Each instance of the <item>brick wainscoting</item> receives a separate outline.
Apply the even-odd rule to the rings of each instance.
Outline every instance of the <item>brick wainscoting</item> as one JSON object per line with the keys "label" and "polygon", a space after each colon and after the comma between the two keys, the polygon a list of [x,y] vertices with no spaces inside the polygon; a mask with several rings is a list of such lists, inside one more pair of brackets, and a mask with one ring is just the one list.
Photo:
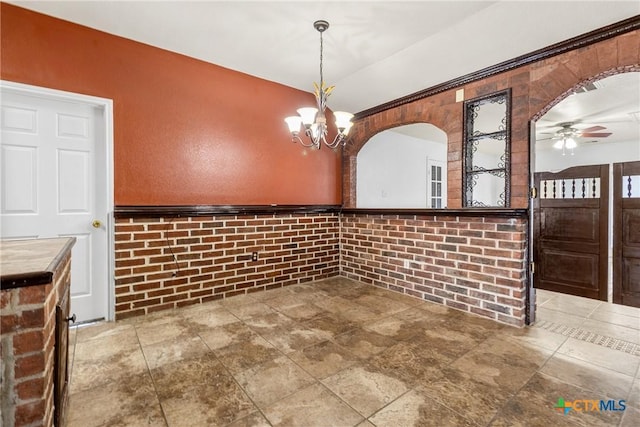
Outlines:
{"label": "brick wainscoting", "polygon": [[341,217],[341,275],[353,279],[442,304],[515,326],[524,326],[525,319],[526,257],[527,217],[469,217],[446,214],[414,215],[370,214],[345,211]]}
{"label": "brick wainscoting", "polygon": [[[339,217],[337,213],[293,213],[289,214],[200,216],[186,217],[117,217],[115,228],[115,288],[116,318],[120,319],[166,309],[334,276],[339,274]],[[252,261],[252,252],[257,252],[257,261]]]}

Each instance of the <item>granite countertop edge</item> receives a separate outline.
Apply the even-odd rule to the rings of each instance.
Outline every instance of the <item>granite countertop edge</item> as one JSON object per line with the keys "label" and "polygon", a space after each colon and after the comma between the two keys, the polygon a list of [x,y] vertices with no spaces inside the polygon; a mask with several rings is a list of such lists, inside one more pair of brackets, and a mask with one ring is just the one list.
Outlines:
{"label": "granite countertop edge", "polygon": [[5,274],[0,275],[0,290],[6,290],[32,286],[41,285],[50,283],[53,279],[53,275],[65,258],[66,254],[70,252],[76,241],[76,237],[67,237],[66,242],[59,252],[53,258],[47,267],[41,271],[30,271],[22,273],[3,275]]}

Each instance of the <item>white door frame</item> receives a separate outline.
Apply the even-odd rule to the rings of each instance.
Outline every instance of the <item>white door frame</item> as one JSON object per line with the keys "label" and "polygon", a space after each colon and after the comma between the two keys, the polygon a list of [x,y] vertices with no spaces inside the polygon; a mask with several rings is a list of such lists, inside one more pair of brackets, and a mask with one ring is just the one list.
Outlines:
{"label": "white door frame", "polygon": [[108,274],[107,283],[108,307],[107,311],[108,315],[107,320],[115,320],[115,297],[114,278],[115,262],[114,257],[115,253],[114,238],[115,231],[114,210],[114,197],[113,150],[113,101],[109,99],[25,84],[8,81],[0,79],[0,89],[20,95],[29,95],[57,101],[67,101],[89,105],[102,110],[103,116],[103,126],[104,132],[100,137],[104,138],[106,150],[106,169],[107,173],[106,182],[107,189],[106,193],[107,219],[106,229],[107,233],[107,268]]}

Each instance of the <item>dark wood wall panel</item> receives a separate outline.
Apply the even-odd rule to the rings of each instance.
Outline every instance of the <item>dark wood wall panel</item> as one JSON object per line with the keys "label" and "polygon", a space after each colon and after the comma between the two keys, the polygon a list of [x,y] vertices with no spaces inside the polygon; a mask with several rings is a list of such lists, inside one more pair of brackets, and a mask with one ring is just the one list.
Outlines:
{"label": "dark wood wall panel", "polygon": [[640,307],[640,189],[630,188],[629,176],[640,176],[640,161],[614,164],[614,171],[613,175],[614,185],[613,238],[614,244],[613,299],[614,303]]}

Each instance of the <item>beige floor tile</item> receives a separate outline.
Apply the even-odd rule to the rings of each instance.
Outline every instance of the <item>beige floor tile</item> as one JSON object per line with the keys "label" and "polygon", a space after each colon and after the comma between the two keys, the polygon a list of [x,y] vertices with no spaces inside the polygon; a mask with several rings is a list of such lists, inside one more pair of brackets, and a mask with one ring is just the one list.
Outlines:
{"label": "beige floor tile", "polygon": [[544,309],[559,311],[563,313],[581,317],[587,317],[603,302],[598,300],[579,297],[571,295],[558,294],[556,297],[552,298],[543,305]]}
{"label": "beige floor tile", "polygon": [[[411,306],[395,299],[389,298],[379,295],[366,294],[351,300],[356,303],[364,306],[378,315],[388,315],[400,312],[406,310],[411,307]],[[389,294],[388,290],[386,293]]]}
{"label": "beige floor tile", "polygon": [[197,331],[207,330],[213,328],[241,321],[237,317],[232,314],[225,308],[214,304],[212,307],[206,310],[201,310],[185,312],[183,316],[186,321],[187,322],[182,324]]}
{"label": "beige floor tile", "polygon": [[330,339],[333,336],[328,332],[317,329],[311,329],[298,324],[293,324],[285,328],[277,329],[262,333],[263,338],[283,353],[289,353],[294,352]]}
{"label": "beige floor tile", "polygon": [[547,302],[551,299],[558,295],[559,294],[549,291],[548,291],[541,289],[536,289],[536,295],[537,305],[540,306],[544,305]]}
{"label": "beige floor tile", "polygon": [[575,400],[598,398],[597,396],[591,396],[583,389],[565,383],[557,379],[538,373],[504,406],[491,425],[503,427],[522,426],[616,426],[620,420],[622,414],[613,412],[587,411],[578,412],[572,411],[566,414],[561,410],[556,408],[559,398],[563,398],[565,402],[571,402]]}
{"label": "beige floor tile", "polygon": [[261,365],[247,370],[235,375],[236,380],[258,406],[263,409],[268,405],[285,397],[304,387],[316,382],[313,378],[289,359],[285,357],[279,357]]}
{"label": "beige floor tile", "polygon": [[300,323],[306,327],[313,330],[325,332],[329,337],[334,337],[359,327],[358,323],[350,321],[339,314],[328,312],[326,312],[305,320]]}
{"label": "beige floor tile", "polygon": [[[107,322],[70,330],[70,426],[204,425],[247,426],[290,425],[307,427],[312,425],[351,426],[468,425],[594,425],[634,425],[640,409],[640,357],[571,338],[537,327],[517,329],[429,302],[343,278],[316,281],[111,323]],[[596,302],[590,318],[581,317],[595,302],[540,290],[538,318],[632,341],[640,309]],[[626,412],[563,415],[553,408],[558,398],[587,398],[591,396],[627,400]],[[559,309],[572,305],[578,308],[571,315]]]}
{"label": "beige floor tile", "polygon": [[631,376],[635,375],[640,362],[640,357],[631,355],[623,352],[587,342],[582,341],[572,338],[568,338],[566,342],[558,349],[558,353],[562,354],[603,367],[611,370]]}
{"label": "beige floor tile", "polygon": [[611,313],[615,313],[633,317],[640,318],[640,308],[610,303],[603,303],[594,310],[594,314],[606,312]]}
{"label": "beige floor tile", "polygon": [[540,372],[558,379],[562,381],[582,388],[586,390],[590,390],[593,394],[602,398],[606,397],[614,399],[625,399],[631,388],[634,377],[617,372],[580,360],[560,354],[556,354],[547,362]]}
{"label": "beige floor tile", "polygon": [[387,406],[382,409],[369,419],[378,427],[417,426],[432,427],[453,426],[476,426],[476,424],[462,417],[451,409],[440,404],[428,396],[418,390],[411,390]]}
{"label": "beige floor tile", "polygon": [[408,386],[411,387],[426,383],[440,378],[443,374],[443,368],[449,365],[453,360],[432,348],[405,342],[401,342],[370,358],[369,363],[373,370],[398,379]]}
{"label": "beige floor tile", "polygon": [[367,366],[357,365],[341,371],[321,382],[348,404],[362,415],[368,417],[381,408],[391,402],[410,389],[403,382],[397,379],[379,372]]}
{"label": "beige floor tile", "polygon": [[439,379],[432,379],[419,386],[417,390],[435,400],[439,403],[453,409],[467,420],[472,420],[480,425],[487,425],[511,395],[498,388],[475,380],[465,373],[453,368],[444,368]]}
{"label": "beige floor tile", "polygon": [[245,417],[240,419],[239,419],[226,426],[228,427],[271,427],[271,425],[266,419],[260,412],[255,412]]}
{"label": "beige floor tile", "polygon": [[307,320],[327,312],[312,303],[303,303],[296,305],[278,308],[278,311],[291,318],[296,320],[301,321]]}
{"label": "beige floor tile", "polygon": [[634,329],[636,330],[640,330],[640,317],[631,316],[624,314],[607,311],[594,311],[589,318],[595,320]]}
{"label": "beige floor tile", "polygon": [[454,362],[451,367],[466,373],[473,379],[495,388],[506,394],[513,393],[522,387],[531,377],[552,355],[552,351],[518,343],[507,341],[500,337],[494,337],[487,340]]}
{"label": "beige floor tile", "polygon": [[188,335],[184,337],[179,336],[168,341],[163,341],[143,347],[143,352],[149,369],[154,369],[172,363],[186,360],[192,358],[202,356],[211,350],[206,345],[199,336],[192,336]]}
{"label": "beige floor tile", "polygon": [[151,379],[147,373],[133,375],[124,375],[117,379],[92,388],[86,389],[81,393],[70,395],[69,409],[67,415],[67,427],[116,426],[129,426],[139,425],[162,426],[166,425]]}
{"label": "beige floor tile", "polygon": [[634,329],[610,323],[592,319],[586,319],[582,326],[583,329],[602,335],[615,338],[640,345],[640,329]]}
{"label": "beige floor tile", "polygon": [[640,409],[633,407],[627,407],[623,413],[621,422],[619,426],[622,427],[637,427],[639,423],[640,417]]}
{"label": "beige floor tile", "polygon": [[268,305],[260,302],[252,302],[247,304],[226,306],[225,307],[230,313],[234,315],[238,318],[242,320],[246,320],[254,317],[266,315],[270,314],[276,311]]}
{"label": "beige floor tile", "polygon": [[567,340],[567,337],[561,334],[556,333],[534,326],[529,327],[519,328],[508,328],[503,331],[503,336],[507,339],[523,343],[527,343],[535,346],[544,348],[548,350],[555,351]]}
{"label": "beige floor tile", "polygon": [[[363,325],[364,329],[389,338],[399,341],[410,341],[423,330],[427,327],[427,321],[421,318],[420,319],[410,318],[401,318],[397,316],[390,316],[377,320],[375,319]],[[420,312],[416,308],[414,312]]]}
{"label": "beige floor tile", "polygon": [[214,351],[220,361],[232,374],[236,374],[246,370],[257,366],[281,356],[281,352],[263,338],[256,334],[245,340],[236,344],[220,348]]}
{"label": "beige floor tile", "polygon": [[212,355],[206,355],[199,358],[194,358],[160,367],[151,371],[163,411],[170,426],[200,426],[204,425],[213,426],[222,426],[244,417],[256,411],[255,406],[219,361]]}
{"label": "beige floor tile", "polygon": [[119,322],[98,322],[98,323],[72,328],[77,337],[77,342],[84,342],[91,339],[102,338],[112,335],[116,335],[122,333],[134,331],[134,326],[131,324],[127,324]]}
{"label": "beige floor tile", "polygon": [[356,356],[345,348],[331,341],[325,341],[318,344],[288,355],[290,358],[316,379],[323,379],[357,363],[359,360]]}
{"label": "beige floor tile", "polygon": [[210,349],[215,351],[225,347],[240,344],[245,341],[249,340],[258,334],[245,324],[241,322],[237,322],[201,330],[198,334]]}
{"label": "beige floor tile", "polygon": [[379,316],[373,311],[361,305],[356,304],[351,301],[340,296],[335,296],[315,303],[316,305],[325,310],[338,315],[352,322],[359,323],[364,323],[372,320]]}
{"label": "beige floor tile", "polygon": [[82,342],[78,342],[75,347],[75,359],[78,361],[95,361],[104,360],[124,351],[140,349],[139,341],[135,329],[123,329],[122,331],[89,341]]}
{"label": "beige floor tile", "polygon": [[298,294],[294,293],[287,293],[287,294],[279,296],[275,298],[268,299],[265,303],[273,309],[281,312],[285,309],[297,306],[305,303]]}
{"label": "beige floor tile", "polygon": [[293,320],[280,313],[275,312],[269,314],[253,317],[245,320],[245,323],[258,334],[263,335],[276,330],[291,327],[296,323]]}
{"label": "beige floor tile", "polygon": [[[129,376],[144,373],[148,369],[141,349],[138,347],[133,349],[123,350],[116,353],[112,353],[107,357],[102,357],[94,359],[84,357],[80,358],[76,356],[73,363],[73,380],[70,385],[70,394],[80,393],[92,388],[125,378]],[[97,342],[106,340],[96,340],[89,343],[81,343],[87,345],[92,345]]]}
{"label": "beige floor tile", "polygon": [[167,322],[161,322],[143,323],[136,325],[136,332],[141,345],[146,347],[147,346],[164,341],[168,341],[178,337],[191,336],[195,336],[195,333],[190,324],[182,318],[177,317]]}
{"label": "beige floor tile", "polygon": [[536,311],[536,321],[544,321],[551,322],[577,328],[582,327],[586,320],[586,318],[569,314],[554,310],[547,309],[544,307],[539,307]]}
{"label": "beige floor tile", "polygon": [[628,405],[640,409],[640,377],[636,377],[633,383],[629,394],[627,398]]}
{"label": "beige floor tile", "polygon": [[387,336],[360,328],[354,329],[334,337],[335,342],[351,351],[353,354],[362,359],[367,359],[374,355],[378,354],[388,348],[396,344],[397,342]]}
{"label": "beige floor tile", "polygon": [[364,419],[360,415],[320,384],[314,384],[288,396],[281,400],[266,407],[264,413],[273,426],[289,426],[294,427],[298,426],[311,427],[342,426],[354,426]]}

